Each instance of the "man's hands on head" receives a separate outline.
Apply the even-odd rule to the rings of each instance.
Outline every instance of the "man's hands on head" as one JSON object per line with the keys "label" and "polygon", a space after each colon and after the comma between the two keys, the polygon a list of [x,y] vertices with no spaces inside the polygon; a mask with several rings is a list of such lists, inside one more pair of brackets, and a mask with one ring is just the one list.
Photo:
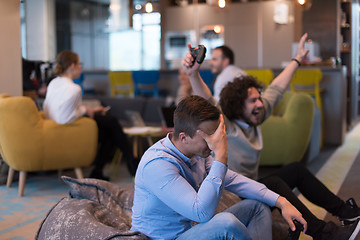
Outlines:
{"label": "man's hands on head", "polygon": [[296,220],[302,224],[304,228],[304,232],[306,232],[307,228],[307,223],[305,219],[303,218],[301,213],[285,198],[280,196],[277,201],[275,206],[279,208],[281,211],[283,218],[288,222],[289,226],[292,231],[295,231],[296,228],[294,223],[293,220]]}
{"label": "man's hands on head", "polygon": [[220,114],[219,122],[220,122],[216,130],[213,134],[209,135],[204,132],[200,130],[197,130],[197,134],[204,138],[204,139],[207,143],[209,148],[214,152],[216,160],[223,163],[223,164],[227,165],[228,155],[228,144],[227,137],[225,129],[225,125],[224,120],[222,114]]}

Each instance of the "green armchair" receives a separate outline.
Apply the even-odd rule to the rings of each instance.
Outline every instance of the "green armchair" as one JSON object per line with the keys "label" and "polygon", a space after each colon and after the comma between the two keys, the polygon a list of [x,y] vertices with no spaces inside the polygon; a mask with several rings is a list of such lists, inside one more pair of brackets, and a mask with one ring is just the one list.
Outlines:
{"label": "green armchair", "polygon": [[97,147],[97,136],[98,132],[96,122],[92,119],[83,117],[69,124],[58,124],[54,121],[46,119],[44,113],[38,111],[34,102],[28,97],[14,97],[4,94],[0,94],[0,153],[5,161],[9,166],[7,186],[10,187],[15,170],[20,171],[19,184],[19,196],[23,195],[24,188],[27,172],[67,169],[74,168],[78,178],[83,178],[81,168],[90,166],[95,158]]}
{"label": "green armchair", "polygon": [[292,162],[301,161],[305,153],[309,143],[312,129],[314,114],[314,101],[307,93],[298,93],[287,91],[279,103],[275,108],[272,115],[262,124],[263,148],[260,159],[260,166],[277,165],[285,165]]}

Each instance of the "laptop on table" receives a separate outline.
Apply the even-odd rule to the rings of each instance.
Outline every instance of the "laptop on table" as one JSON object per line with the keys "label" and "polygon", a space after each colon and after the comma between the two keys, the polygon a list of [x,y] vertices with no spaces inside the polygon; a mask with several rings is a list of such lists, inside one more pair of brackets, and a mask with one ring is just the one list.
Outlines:
{"label": "laptop on table", "polygon": [[160,115],[161,117],[162,125],[164,128],[172,131],[174,127],[174,122],[173,115],[176,108],[175,106],[165,107],[164,106],[159,108]]}

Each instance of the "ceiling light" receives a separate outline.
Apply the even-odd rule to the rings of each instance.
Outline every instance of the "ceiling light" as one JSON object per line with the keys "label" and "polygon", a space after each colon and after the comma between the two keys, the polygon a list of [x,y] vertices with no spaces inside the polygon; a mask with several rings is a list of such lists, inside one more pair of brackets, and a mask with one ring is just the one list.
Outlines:
{"label": "ceiling light", "polygon": [[300,5],[304,5],[305,4],[305,0],[298,0],[298,2]]}
{"label": "ceiling light", "polygon": [[153,10],[153,6],[151,2],[147,2],[145,6],[145,10],[147,13],[151,13]]}
{"label": "ceiling light", "polygon": [[214,30],[215,33],[219,33],[222,32],[221,26],[217,25],[215,25],[213,30]]}
{"label": "ceiling light", "polygon": [[138,11],[142,9],[142,5],[140,4],[136,4],[135,7],[136,10]]}
{"label": "ceiling light", "polygon": [[226,4],[225,1],[226,0],[220,0],[218,1],[218,5],[220,8],[224,8]]}

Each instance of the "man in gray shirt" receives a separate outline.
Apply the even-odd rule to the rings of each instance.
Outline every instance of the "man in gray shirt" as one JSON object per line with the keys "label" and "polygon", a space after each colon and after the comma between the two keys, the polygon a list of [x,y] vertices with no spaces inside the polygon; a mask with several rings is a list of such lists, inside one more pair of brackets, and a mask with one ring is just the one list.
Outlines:
{"label": "man in gray shirt", "polygon": [[[262,138],[260,125],[266,118],[270,116],[273,108],[280,99],[283,93],[288,86],[291,80],[293,75],[309,51],[303,48],[308,34],[304,34],[300,41],[296,57],[291,62],[270,85],[262,96],[259,90],[261,86],[253,77],[249,76],[238,78],[228,83],[222,91],[220,95],[220,106],[212,96],[210,91],[202,80],[198,72],[199,63],[192,64],[193,59],[190,53],[183,59],[183,67],[186,73],[189,75],[194,93],[208,99],[222,111],[224,116],[228,138],[228,157],[229,168],[252,178],[257,178],[257,174],[259,163],[259,159],[262,148]],[[307,234],[311,236],[316,240],[323,240],[355,239],[360,229],[359,219],[360,217],[360,211],[358,207],[347,204],[331,192],[302,165],[299,163],[294,163],[283,168],[273,175],[260,180],[263,183],[270,189],[287,198],[303,215],[308,224],[308,229]],[[315,217],[297,197],[291,190],[296,187],[312,202],[324,208],[328,211],[342,220],[350,220],[354,222],[345,226],[338,226],[332,222],[325,222]]]}

